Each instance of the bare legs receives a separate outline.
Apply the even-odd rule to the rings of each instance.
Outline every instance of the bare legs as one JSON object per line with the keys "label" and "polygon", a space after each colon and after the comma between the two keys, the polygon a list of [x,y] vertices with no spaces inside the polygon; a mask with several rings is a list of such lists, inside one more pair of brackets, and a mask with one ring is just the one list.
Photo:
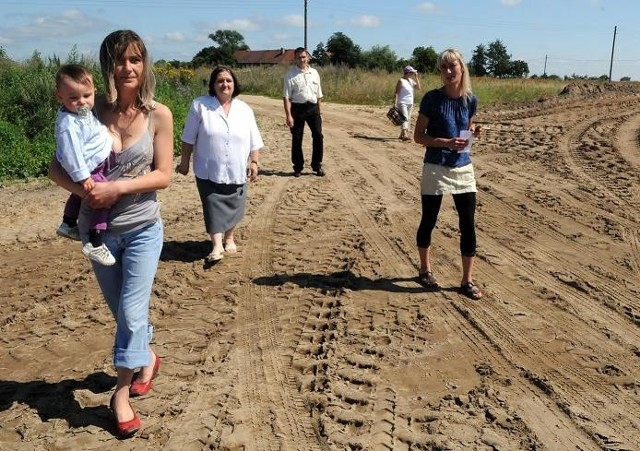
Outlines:
{"label": "bare legs", "polygon": [[471,256],[472,257],[466,256],[462,256],[462,264],[463,272],[461,284],[464,284],[469,282],[473,282],[472,276],[474,263],[475,258]]}
{"label": "bare legs", "polygon": [[150,349],[153,358],[152,359],[149,365],[145,366],[146,367],[141,368],[139,375],[137,377],[136,381],[145,383],[149,381],[154,375],[154,369],[157,357],[157,355]]}
{"label": "bare legs", "polygon": [[232,229],[227,230],[224,235],[224,248],[227,253],[234,253],[238,250],[237,249],[234,238],[234,228],[230,228]]}
{"label": "bare legs", "polygon": [[[113,397],[112,406],[117,422],[121,423],[129,421],[133,419],[135,415],[130,403],[130,387],[133,381],[134,369],[130,369],[121,367],[116,367],[117,375],[116,388]],[[149,365],[141,368],[138,376],[135,382],[147,382],[152,379],[157,356],[152,350],[150,350],[153,357]]]}
{"label": "bare legs", "polygon": [[211,253],[217,254],[215,253],[221,254],[226,251],[228,253],[235,253],[237,249],[234,238],[234,228],[232,228],[222,233],[222,232],[210,234],[213,245],[213,252]]}
{"label": "bare legs", "polygon": [[211,238],[213,245],[213,254],[221,254],[224,252],[223,239],[223,233],[219,232],[220,233],[215,233],[211,234]]}
{"label": "bare legs", "polygon": [[419,255],[420,259],[420,267],[419,274],[431,272],[430,257],[430,252],[431,246],[425,248],[419,247],[418,248]]}
{"label": "bare legs", "polygon": [[122,368],[118,367],[117,370],[117,379],[115,392],[113,396],[113,402],[112,406],[116,420],[116,421],[121,423],[132,420],[135,414],[130,404],[129,397],[129,388],[132,382],[134,371],[133,369]]}
{"label": "bare legs", "polygon": [[[462,268],[463,272],[462,276],[461,285],[469,282],[473,282],[473,269],[474,265],[475,257],[471,256],[462,256]],[[420,260],[420,268],[419,272],[422,273],[432,272],[431,268],[430,259],[430,254],[431,246],[424,248],[418,247],[419,256]]]}

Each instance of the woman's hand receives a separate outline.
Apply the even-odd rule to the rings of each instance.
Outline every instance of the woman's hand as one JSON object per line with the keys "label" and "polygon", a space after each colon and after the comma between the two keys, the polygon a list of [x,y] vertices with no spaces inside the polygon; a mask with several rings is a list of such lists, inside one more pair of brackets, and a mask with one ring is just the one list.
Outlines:
{"label": "woman's hand", "polygon": [[472,132],[474,137],[479,137],[482,131],[482,126],[480,125],[476,125],[473,130]]}
{"label": "woman's hand", "polygon": [[468,144],[469,140],[464,138],[457,137],[455,138],[450,138],[448,148],[453,151],[457,152],[464,149]]}
{"label": "woman's hand", "polygon": [[91,208],[109,208],[118,201],[121,195],[120,186],[118,181],[110,181],[108,182],[104,182],[96,183],[95,187],[90,192],[86,194],[85,198]]}

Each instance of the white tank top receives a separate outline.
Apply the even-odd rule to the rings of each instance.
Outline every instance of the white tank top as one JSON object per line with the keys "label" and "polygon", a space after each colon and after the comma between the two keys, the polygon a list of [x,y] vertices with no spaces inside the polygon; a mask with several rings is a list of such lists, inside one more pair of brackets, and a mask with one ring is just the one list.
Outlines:
{"label": "white tank top", "polygon": [[398,95],[398,101],[396,102],[404,104],[414,104],[414,88],[416,84],[414,80],[402,78],[400,79],[401,85]]}

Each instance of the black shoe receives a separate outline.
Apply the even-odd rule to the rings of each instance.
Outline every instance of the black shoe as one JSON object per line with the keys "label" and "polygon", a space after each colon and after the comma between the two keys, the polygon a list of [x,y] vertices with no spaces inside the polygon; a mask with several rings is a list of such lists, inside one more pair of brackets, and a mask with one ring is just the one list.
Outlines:
{"label": "black shoe", "polygon": [[314,171],[317,176],[322,177],[326,175],[326,173],[323,168],[318,168],[318,169]]}
{"label": "black shoe", "polygon": [[294,172],[293,176],[296,177],[300,177],[301,175],[301,171],[294,171]]}

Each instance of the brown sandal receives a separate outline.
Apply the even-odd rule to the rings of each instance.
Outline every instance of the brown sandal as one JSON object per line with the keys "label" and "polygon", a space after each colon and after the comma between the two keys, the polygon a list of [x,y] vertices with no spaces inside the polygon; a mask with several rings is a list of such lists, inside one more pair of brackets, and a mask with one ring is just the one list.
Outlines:
{"label": "brown sandal", "polygon": [[460,293],[474,300],[478,300],[482,298],[483,294],[481,290],[472,282],[467,282],[460,285]]}
{"label": "brown sandal", "polygon": [[422,285],[426,288],[431,289],[437,289],[441,288],[437,280],[434,276],[432,272],[428,271],[429,272],[424,272],[419,274],[419,280]]}

